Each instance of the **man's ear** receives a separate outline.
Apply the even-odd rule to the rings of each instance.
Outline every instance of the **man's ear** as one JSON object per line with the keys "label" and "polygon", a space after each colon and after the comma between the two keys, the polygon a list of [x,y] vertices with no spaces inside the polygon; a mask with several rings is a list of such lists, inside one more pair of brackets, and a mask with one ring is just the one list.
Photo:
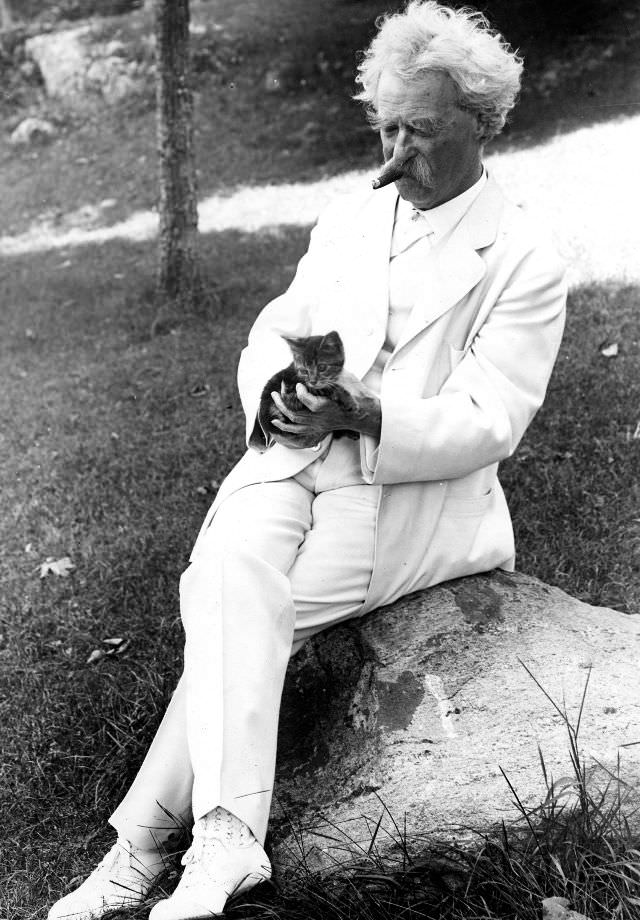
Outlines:
{"label": "man's ear", "polygon": [[476,115],[476,120],[475,133],[482,146],[482,148],[487,141],[487,127],[482,120],[480,115]]}

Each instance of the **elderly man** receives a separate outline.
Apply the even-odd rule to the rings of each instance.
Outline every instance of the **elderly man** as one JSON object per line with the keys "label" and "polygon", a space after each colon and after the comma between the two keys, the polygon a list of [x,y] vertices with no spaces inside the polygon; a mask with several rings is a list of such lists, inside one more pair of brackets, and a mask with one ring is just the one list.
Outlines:
{"label": "elderly man", "polygon": [[[312,634],[445,579],[514,564],[511,520],[497,476],[498,461],[511,455],[542,401],[562,335],[565,294],[562,268],[545,234],[508,202],[481,164],[484,145],[501,130],[519,88],[521,63],[480,15],[413,0],[403,13],[386,17],[359,67],[360,97],[381,139],[385,165],[373,191],[339,202],[321,217],[289,290],[261,311],[239,366],[239,386],[250,440],[264,384],[292,358],[282,335],[301,337],[338,330],[346,348],[345,382],[354,400],[349,410],[297,387],[305,411],[291,412],[275,392],[277,443],[247,451],[223,485],[201,531],[181,584],[181,606],[186,636],[184,674],[135,783],[110,820],[118,832],[118,841],[85,883],[51,908],[50,919],[93,920],[109,909],[141,902],[161,869],[159,851],[178,820],[194,820],[194,841],[183,860],[186,868],[175,893],[152,908],[152,920],[208,917],[221,911],[228,896],[270,876],[270,863],[263,849],[274,777],[278,710],[289,656]],[[358,439],[332,438],[332,431],[356,430]]]}

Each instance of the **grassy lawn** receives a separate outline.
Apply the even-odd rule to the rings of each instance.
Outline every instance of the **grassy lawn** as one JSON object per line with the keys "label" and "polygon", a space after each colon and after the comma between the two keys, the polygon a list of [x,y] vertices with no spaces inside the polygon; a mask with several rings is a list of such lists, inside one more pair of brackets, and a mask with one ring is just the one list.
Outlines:
{"label": "grassy lawn", "polygon": [[[0,799],[3,817],[0,920],[45,917],[45,906],[102,854],[111,837],[103,823],[135,772],[180,670],[182,634],[178,618],[177,585],[195,534],[218,485],[242,450],[242,421],[235,386],[236,360],[256,311],[287,284],[308,240],[308,229],[284,227],[275,232],[209,234],[201,241],[206,275],[216,306],[207,317],[191,317],[171,335],[150,339],[154,247],[121,242],[0,260],[0,477],[1,594],[0,599]],[[573,289],[567,331],[546,405],[502,475],[516,524],[520,567],[590,602],[640,613],[640,340],[637,287],[601,282]],[[199,7],[223,26],[215,50],[202,43],[198,98],[200,182],[204,193],[269,182],[304,181],[375,162],[376,143],[350,98],[354,48],[363,47],[381,3],[321,0],[300,17],[300,0],[215,0]],[[153,112],[145,96],[116,112],[92,111],[82,118],[56,109],[61,138],[49,147],[21,155],[0,143],[1,235],[21,232],[34,221],[114,197],[110,221],[155,202]],[[548,91],[541,77],[567,46],[561,34],[549,42],[520,23],[519,41],[531,48],[533,78],[523,97],[522,113],[501,145],[526,145],[532,136],[575,124],[562,86],[593,100],[578,71],[560,71],[561,83]],[[383,892],[388,914],[374,913],[369,895],[347,901],[341,888],[331,903],[301,900],[295,891],[256,909],[256,916],[318,917],[419,916]],[[626,31],[605,16],[598,33],[571,47],[576,56],[609,40],[620,52],[589,70],[591,81],[608,72],[608,88],[598,87],[602,108],[584,108],[588,118],[603,118],[610,92],[625,105]],[[518,869],[535,862],[525,839],[504,874],[505,883],[549,894],[560,893],[558,877],[541,873],[535,883]],[[488,894],[488,868],[481,885],[472,917],[512,917],[514,906]],[[75,567],[68,578],[39,577],[42,561],[69,556]],[[284,59],[288,88],[283,94],[265,92],[264,73]],[[86,659],[109,638],[124,638],[123,650],[89,666]],[[425,899],[425,875],[402,878],[403,889]],[[595,900],[589,920],[611,917],[611,901]],[[494,4],[499,16],[517,26],[516,6]],[[523,920],[539,916],[533,895],[517,915]],[[601,347],[617,341],[619,356],[604,358]],[[446,898],[432,915],[452,916]],[[10,122],[22,111],[6,103],[4,113]]]}
{"label": "grassy lawn", "polygon": [[[638,315],[639,292],[637,287],[594,285],[577,288],[569,296],[567,329],[545,405],[534,421],[515,456],[504,464],[502,477],[514,519],[520,567],[586,601],[632,613],[640,613],[640,481],[637,474],[640,466],[640,330]],[[600,353],[603,346],[619,342],[619,357],[607,358]]]}

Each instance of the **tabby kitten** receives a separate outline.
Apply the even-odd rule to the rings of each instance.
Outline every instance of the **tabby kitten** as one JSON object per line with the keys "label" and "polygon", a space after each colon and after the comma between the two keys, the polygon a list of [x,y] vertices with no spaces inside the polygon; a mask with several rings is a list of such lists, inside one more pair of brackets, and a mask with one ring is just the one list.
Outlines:
{"label": "tabby kitten", "polygon": [[[342,341],[337,331],[332,331],[327,334],[296,338],[282,336],[290,347],[293,355],[292,363],[272,376],[264,387],[261,396],[257,420],[249,442],[252,446],[261,447],[269,443],[273,434],[282,433],[272,423],[273,418],[283,419],[271,396],[272,391],[279,392],[286,406],[294,412],[309,412],[296,396],[296,385],[301,382],[313,395],[331,398],[344,408],[352,411],[356,408],[353,399],[337,381],[344,367],[345,355]],[[346,436],[356,439],[360,436],[354,431],[341,430],[333,432],[335,438]]]}

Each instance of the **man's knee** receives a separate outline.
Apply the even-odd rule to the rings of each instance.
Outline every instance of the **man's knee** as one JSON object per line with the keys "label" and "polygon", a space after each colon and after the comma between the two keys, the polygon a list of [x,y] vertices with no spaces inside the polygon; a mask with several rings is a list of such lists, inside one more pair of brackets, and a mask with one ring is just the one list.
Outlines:
{"label": "man's knee", "polygon": [[272,617],[279,621],[285,614],[288,621],[294,615],[291,594],[291,585],[286,573],[270,559],[244,546],[235,545],[220,550],[213,556],[198,554],[183,573],[180,579],[180,603],[182,619],[185,626],[195,619],[208,618],[215,615],[230,616],[238,623],[259,613],[264,618]]}

